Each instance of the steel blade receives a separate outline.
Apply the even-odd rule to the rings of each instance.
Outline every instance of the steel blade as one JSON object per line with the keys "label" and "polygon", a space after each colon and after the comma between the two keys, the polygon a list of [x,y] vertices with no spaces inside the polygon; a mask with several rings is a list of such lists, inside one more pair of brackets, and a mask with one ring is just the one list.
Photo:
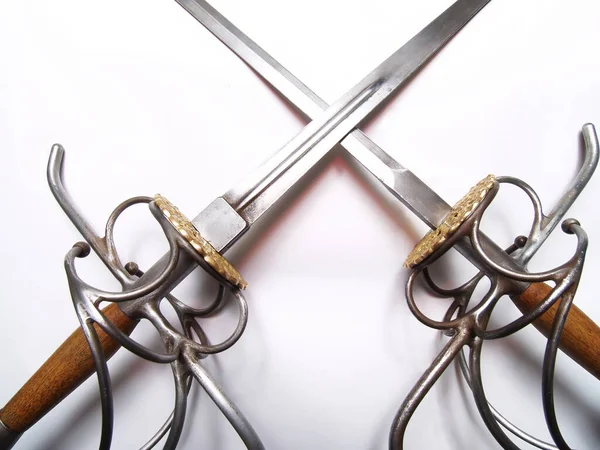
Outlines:
{"label": "steel blade", "polygon": [[[312,91],[289,71],[221,14],[204,0],[175,0],[180,4],[214,35],[296,107],[311,119],[317,117],[328,107],[327,103]],[[362,165],[378,179],[387,189],[419,218],[431,228],[437,227],[451,208],[439,195],[407,168],[399,163],[358,129],[354,129],[340,144]],[[522,269],[519,264],[505,253],[503,249],[481,233],[482,244],[488,253],[508,269]],[[474,255],[469,240],[464,240],[456,243],[457,250],[479,268],[485,269]],[[529,285],[525,283],[518,283],[523,290]]]}
{"label": "steel blade", "polygon": [[[242,183],[214,201],[193,219],[193,224],[218,252],[224,252],[243,235],[256,220],[326,153],[390,95],[392,91],[406,80],[491,0],[458,0],[339,100],[306,127],[294,138]],[[48,179],[53,193],[65,212],[84,236],[88,235],[81,215],[72,207],[73,203],[62,184],[61,173],[63,150],[52,148],[48,170]],[[196,267],[191,256],[182,254],[177,265],[162,290],[168,293]],[[140,286],[157,276],[164,268],[169,258],[167,253],[140,278],[126,285]],[[187,2],[190,10],[207,19],[211,17],[195,2]],[[122,310],[127,313],[139,300],[132,300],[119,303]],[[211,18],[213,25],[219,24],[217,20]],[[96,253],[103,259],[103,252]],[[110,261],[104,261],[109,267]]]}
{"label": "steel blade", "polygon": [[[239,185],[230,190],[194,219],[193,223],[208,240],[219,250],[225,250],[238,238],[331,149],[390,96],[392,92],[406,81],[491,0],[458,0],[368,75],[347,93],[318,116],[297,135]],[[204,2],[189,0],[177,0],[183,7],[200,21],[210,24],[219,34],[221,38],[238,40],[233,45],[241,48],[247,44],[235,36],[231,30],[240,35],[239,31],[228,22],[221,24],[218,19],[224,19],[222,15],[213,16],[216,11]],[[263,64],[262,69],[277,71],[277,67],[270,68]],[[260,63],[255,57],[253,62]]]}
{"label": "steel blade", "polygon": [[[274,88],[310,119],[318,117],[329,105],[249,37],[205,0],[175,0],[201,24]],[[450,207],[442,198],[426,186],[409,170],[396,161],[387,153],[359,130],[355,128],[340,144],[378,179],[413,212],[431,228],[437,226]],[[414,186],[414,189],[402,189],[402,187]]]}

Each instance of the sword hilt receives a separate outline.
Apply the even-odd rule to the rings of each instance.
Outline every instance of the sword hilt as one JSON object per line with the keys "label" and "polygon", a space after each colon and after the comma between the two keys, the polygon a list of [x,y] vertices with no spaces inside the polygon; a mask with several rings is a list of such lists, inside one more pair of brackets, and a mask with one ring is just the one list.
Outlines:
{"label": "sword hilt", "polygon": [[[0,421],[10,430],[18,434],[22,433],[32,426],[57,405],[95,372],[94,362],[87,342],[81,328],[77,328],[63,343],[44,363],[9,401],[0,411]],[[124,333],[128,335],[132,332],[138,323],[123,313],[117,304],[113,303],[103,309],[103,315]],[[106,358],[112,357],[121,346],[99,327],[95,325],[102,349]]]}
{"label": "sword hilt", "polygon": [[[498,191],[499,185],[495,177],[490,175],[474,186],[468,194],[456,204],[438,228],[429,232],[408,256],[404,266],[411,268],[430,264],[455,243],[461,235],[467,235],[479,226],[479,219]],[[575,305],[570,305],[568,318],[561,333],[559,344],[561,350],[594,376],[600,380],[600,327]],[[554,288],[543,282],[533,282],[522,292],[511,295],[511,299],[523,314],[527,314],[539,307],[541,303],[549,297]],[[540,239],[540,234],[545,231],[541,223],[544,219],[547,227],[550,220],[542,214],[540,209],[539,217],[540,225],[534,223],[530,239],[523,236],[516,239],[509,253],[519,250],[521,259],[525,259],[526,252],[531,245],[538,245],[546,238]],[[531,323],[546,337],[551,335],[556,313],[562,300],[559,299],[545,312]],[[518,180],[507,177],[497,179],[526,189],[532,197],[536,197],[534,192],[527,186]],[[563,230],[569,234],[568,225],[573,219],[568,219],[563,226]],[[462,228],[463,233],[457,232]]]}
{"label": "sword hilt", "polygon": [[[587,235],[576,219],[562,219],[582,185],[572,191],[565,202],[561,201],[551,214],[544,215],[540,199],[532,188],[524,182],[512,177],[495,177],[490,175],[476,185],[450,211],[435,230],[430,231],[408,256],[405,265],[413,270],[407,280],[406,295],[409,308],[418,320],[427,326],[444,332],[451,340],[422,376],[404,401],[396,416],[392,429],[392,449],[401,448],[408,421],[425,395],[454,358],[458,360],[482,419],[498,443],[504,448],[515,447],[501,424],[511,433],[529,443],[539,443],[540,441],[506,421],[488,401],[482,381],[481,355],[484,342],[508,337],[533,323],[548,339],[544,353],[542,372],[542,403],[547,426],[554,443],[561,448],[568,448],[560,431],[555,409],[554,384],[557,353],[559,348],[596,377],[600,376],[600,328],[582,312],[572,305],[583,269],[588,242]],[[519,236],[505,251],[511,258],[500,258],[486,246],[480,226],[483,215],[503,184],[511,184],[521,189],[529,197],[534,209],[534,219],[528,236]],[[451,289],[439,287],[430,274],[429,267],[457,243],[469,243],[470,257],[481,271],[460,286]],[[562,231],[575,237],[575,248],[571,257],[557,267],[539,272],[529,272],[527,264],[561,219]],[[415,282],[419,277],[434,296],[453,300],[442,320],[433,318],[422,312],[417,303],[415,293]],[[490,318],[499,302],[509,296],[524,314],[504,325],[490,327]],[[485,278],[490,287],[483,294],[475,290]]]}

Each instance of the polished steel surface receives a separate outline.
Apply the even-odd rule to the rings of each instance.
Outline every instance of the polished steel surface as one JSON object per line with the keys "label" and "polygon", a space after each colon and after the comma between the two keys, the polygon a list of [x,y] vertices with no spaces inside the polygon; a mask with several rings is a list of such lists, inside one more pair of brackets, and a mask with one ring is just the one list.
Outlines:
{"label": "polished steel surface", "polygon": [[[544,449],[554,449],[558,447],[532,436],[510,422],[487,401],[483,391],[478,361],[482,340],[478,336],[477,326],[486,329],[488,319],[499,298],[505,295],[516,295],[531,282],[561,281],[560,286],[536,309],[503,329],[506,334],[516,332],[549,308],[560,296],[564,296],[562,326],[577,286],[585,253],[587,239],[575,221],[565,221],[564,231],[577,233],[581,243],[571,261],[567,263],[571,270],[565,271],[562,267],[540,274],[529,274],[523,269],[563,217],[589,181],[598,164],[599,152],[598,139],[593,125],[587,124],[581,128],[585,152],[581,168],[557,204],[547,216],[543,213],[541,202],[533,190],[523,182],[509,177],[501,177],[502,182],[517,185],[528,195],[534,206],[534,219],[529,236],[517,241],[521,244],[510,250],[511,255],[495,245],[478,230],[478,222],[474,223],[471,239],[453,239],[452,243],[493,281],[491,292],[479,306],[467,314],[466,307],[481,274],[455,294],[455,302],[450,309],[444,326],[453,329],[454,336],[407,396],[396,417],[390,436],[390,449],[403,448],[404,432],[412,415],[431,387],[454,359],[459,356],[463,374],[472,390],[486,424],[500,444],[508,448],[516,448],[498,425],[530,445]],[[310,118],[316,117],[328,105],[227,19],[203,0],[193,0],[182,2],[193,16],[262,77]],[[390,192],[433,229],[450,211],[450,206],[410,171],[399,164],[359,130],[353,130],[341,143],[353,156],[387,187]],[[556,444],[564,448],[568,448],[559,431],[553,405],[553,372],[561,326],[557,325],[549,344],[544,366],[544,406],[549,428]],[[428,320],[418,312],[412,298],[412,284],[407,291],[412,309],[425,324],[434,327],[443,326]],[[474,348],[475,362],[467,363],[462,352],[466,345]],[[456,305],[460,305],[461,321],[450,319]],[[197,8],[188,7],[191,1]],[[438,293],[447,294],[438,288]]]}
{"label": "polished steel surface", "polygon": [[[485,197],[472,216],[468,218],[446,242],[429,257],[415,267],[406,283],[406,295],[409,308],[415,317],[426,326],[442,331],[451,338],[405,398],[394,419],[390,434],[390,449],[397,450],[404,448],[404,438],[410,419],[423,399],[452,361],[457,358],[464,376],[473,393],[474,402],[485,424],[492,435],[503,448],[515,450],[519,448],[502,428],[535,447],[546,449],[570,449],[559,428],[555,409],[554,392],[554,373],[559,341],[580,280],[588,244],[587,235],[575,219],[562,220],[562,231],[576,237],[575,249],[572,256],[565,262],[552,269],[532,274],[526,270],[516,271],[504,269],[490,257],[480,243],[479,226],[486,209],[491,203],[502,184],[511,184],[521,189],[533,203],[535,219],[531,227],[530,236],[537,237],[546,229],[540,226],[543,219],[541,203],[533,190],[525,183],[513,177],[498,177],[494,190]],[[488,402],[482,378],[481,357],[484,342],[513,335],[537,319],[554,305],[559,305],[545,350],[542,372],[542,403],[547,426],[555,445],[536,439],[509,422]],[[429,267],[433,264],[460,239],[467,237],[473,242],[473,248],[482,263],[492,269],[486,273],[480,272],[461,286],[451,289],[444,289],[436,284],[429,272]],[[518,295],[513,286],[515,280],[523,282],[551,283],[553,287],[543,300],[532,309],[507,324],[498,327],[490,326],[490,318],[502,297]],[[430,317],[418,307],[415,294],[422,295],[422,289],[415,289],[415,282],[420,276],[430,290],[438,297],[454,300],[442,320]],[[506,250],[507,254],[516,254],[527,245],[527,238],[519,235],[511,247]],[[489,278],[489,288],[486,292],[475,294],[475,290],[483,278]],[[463,350],[469,350],[468,358],[464,355]]]}
{"label": "polished steel surface", "polygon": [[554,229],[588,183],[598,164],[600,149],[594,125],[590,124],[585,124],[582,129],[582,136],[585,150],[584,154],[584,158],[579,172],[568,187],[560,200],[547,216],[542,213],[543,217],[534,233],[529,238],[527,247],[520,253],[518,258],[521,263],[525,263],[529,262],[535,253],[545,241]]}
{"label": "polished steel surface", "polygon": [[[176,229],[151,197],[134,197],[120,204],[108,218],[103,237],[97,235],[74,204],[62,181],[64,150],[59,144],[52,148],[47,170],[48,181],[55,198],[87,242],[75,244],[65,258],[65,266],[74,307],[94,358],[102,408],[101,450],[111,448],[114,418],[111,382],[106,360],[93,324],[97,324],[116,341],[131,352],[149,361],[171,365],[176,392],[173,412],[167,422],[148,442],[143,448],[151,448],[166,434],[165,450],[175,448],[182,434],[192,377],[196,379],[232,425],[248,448],[262,450],[263,445],[251,425],[204,368],[200,360],[210,354],[222,352],[236,343],[244,331],[248,320],[248,306],[240,290],[221,275],[204,256],[194,250],[186,236]],[[377,68],[360,83],[302,131],[238,187],[211,203],[193,222],[218,251],[226,250],[279,198],[325,154],[382,102],[470,20],[489,0],[468,1],[459,0]],[[113,232],[116,221],[128,207],[148,203],[151,214],[159,222],[171,250],[144,274],[134,263],[122,264],[115,246]],[[191,308],[171,295],[171,291],[197,264],[220,283],[219,293],[211,305],[201,309]],[[116,302],[128,316],[149,321],[157,331],[163,343],[162,351],[153,350],[118,330],[102,313],[99,307],[104,302]],[[123,292],[111,292],[93,287],[80,278],[76,269],[76,259],[88,257],[92,248],[123,286]],[[216,313],[226,300],[238,302],[238,324],[229,337],[213,345],[206,337],[199,321]],[[160,304],[164,298],[176,312],[179,324],[173,324],[161,313]]]}
{"label": "polished steel surface", "polygon": [[219,197],[194,218],[192,222],[202,236],[211,236],[210,241],[214,248],[220,251],[226,251],[229,246],[248,228],[248,224],[236,211],[230,204],[226,202],[223,198]]}
{"label": "polished steel surface", "polygon": [[[323,114],[323,110],[329,111],[331,107],[263,49],[214,8],[204,0],[176,0],[195,18],[256,72],[309,118],[314,119]],[[390,192],[431,228],[437,227],[450,209],[450,205],[413,173],[394,159],[359,130],[355,129],[341,141],[341,145],[381,182]],[[585,144],[585,158],[581,168],[571,185],[548,216],[546,222],[553,225],[544,228],[545,232],[523,250],[529,260],[587,184],[597,165],[600,153],[593,125],[588,124],[583,127],[582,133]],[[505,251],[481,233],[481,243],[498,263],[507,268],[519,271],[524,261],[520,262],[506,255]],[[474,255],[470,244],[466,240],[456,244],[456,249],[481,269],[480,259]],[[367,86],[370,77],[376,77],[381,69],[376,69],[359,84]],[[406,56],[399,51],[391,58]],[[528,285],[522,284],[520,289],[525,289]]]}
{"label": "polished steel surface", "polygon": [[[250,225],[256,220],[302,176],[336,144],[394,92],[403,83],[407,80],[474,16],[487,4],[490,0],[459,0],[451,6],[375,69],[354,87],[309,124],[297,135],[238,186],[228,191],[223,197]],[[203,12],[195,10],[196,4],[190,1],[180,3],[190,11]]]}
{"label": "polished steel surface", "polygon": [[[311,120],[320,117],[330,106],[218,11],[204,0],[175,0],[181,5],[206,28]],[[450,207],[442,198],[430,189],[408,169],[400,164],[358,129],[354,129],[341,141],[341,145],[357,159],[397,197],[422,220],[432,228],[438,225]]]}

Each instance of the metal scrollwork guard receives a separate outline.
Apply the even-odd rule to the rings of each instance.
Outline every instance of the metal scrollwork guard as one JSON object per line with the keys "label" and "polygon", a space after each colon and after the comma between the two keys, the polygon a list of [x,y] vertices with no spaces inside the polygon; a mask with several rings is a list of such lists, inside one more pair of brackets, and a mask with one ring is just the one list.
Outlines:
{"label": "metal scrollwork guard", "polygon": [[[441,331],[451,338],[404,400],[395,417],[390,435],[390,448],[403,449],[403,439],[409,420],[422,400],[451,362],[457,358],[463,375],[472,392],[476,406],[489,431],[503,448],[518,449],[502,428],[528,443],[542,449],[570,449],[559,428],[554,405],[554,371],[560,338],[581,277],[588,241],[586,233],[576,220],[562,218],[589,180],[598,163],[598,143],[593,126],[588,124],[583,129],[585,156],[583,166],[567,191],[550,214],[545,215],[539,197],[529,185],[517,178],[488,176],[474,187],[452,210],[437,229],[429,232],[407,258],[405,265],[412,270],[406,284],[406,297],[410,311],[424,325]],[[554,444],[544,442],[519,429],[502,416],[487,400],[482,381],[481,368],[481,355],[484,342],[512,335],[539,318],[555,304],[558,305],[544,355],[542,373],[542,400],[546,423]],[[557,225],[562,221],[562,231],[576,237],[575,252],[566,262],[552,269],[536,273],[525,270],[514,270],[499,263],[486,252],[480,236],[480,224],[486,210],[503,184],[511,184],[521,189],[533,204],[534,216],[529,236],[518,236],[506,251],[524,268]],[[480,271],[462,286],[452,289],[443,289],[434,282],[428,268],[460,240],[468,240],[475,254]],[[491,315],[502,298],[517,296],[530,284],[550,282],[553,286],[537,306],[510,323],[496,329],[487,329]],[[453,300],[441,321],[428,317],[418,306],[414,290],[415,284],[420,278],[434,296]],[[476,287],[485,276],[491,285],[480,299],[472,298]]]}
{"label": "metal scrollwork guard", "polygon": [[[583,127],[585,154],[583,166],[568,190],[550,214],[545,215],[539,197],[529,185],[515,178],[488,176],[474,187],[449,213],[438,228],[430,232],[408,257],[406,263],[412,270],[406,285],[406,296],[409,308],[418,320],[429,327],[443,331],[451,339],[405,398],[393,422],[390,437],[390,449],[402,449],[404,435],[409,421],[422,399],[453,360],[457,359],[484,422],[496,440],[506,449],[518,448],[502,429],[541,449],[569,448],[559,429],[554,407],[553,384],[555,363],[561,334],[580,279],[587,246],[587,237],[577,220],[562,218],[589,180],[598,163],[599,146],[593,125]],[[92,354],[98,378],[102,410],[102,429],[100,449],[110,449],[113,429],[113,400],[107,363],[94,324],[125,348],[140,357],[153,362],[171,365],[176,391],[174,410],[161,428],[141,449],[149,450],[168,434],[163,448],[175,449],[181,435],[185,418],[187,398],[195,378],[227,418],[249,449],[264,449],[263,445],[252,427],[203,366],[201,360],[207,356],[229,349],[241,336],[248,321],[248,307],[242,292],[247,284],[234,267],[204,239],[188,219],[164,197],[134,197],[120,204],[107,219],[104,237],[98,236],[76,208],[62,183],[63,147],[56,145],[52,148],[48,168],[48,179],[54,196],[86,241],[75,244],[65,257],[65,266],[74,306]],[[502,416],[487,400],[481,377],[481,354],[484,341],[510,336],[539,318],[556,303],[558,307],[544,357],[542,387],[542,398],[547,424],[555,445],[544,442],[519,429]],[[521,189],[533,204],[534,216],[529,236],[519,236],[506,251],[520,267],[525,267],[556,226],[562,222],[563,231],[576,237],[575,253],[568,261],[553,269],[537,273],[515,269],[497,261],[488,252],[480,231],[481,218],[503,184],[511,184]],[[159,223],[169,244],[169,252],[144,274],[135,263],[123,264],[118,256],[113,237],[115,222],[126,209],[137,204],[147,204],[151,213]],[[479,271],[472,279],[456,289],[442,289],[434,281],[428,268],[456,244],[469,244]],[[488,329],[490,317],[502,297],[515,297],[532,285],[547,282],[553,283],[544,299],[537,306],[509,324],[493,330]],[[220,284],[218,294],[210,305],[201,309],[192,308],[169,293],[195,266],[192,262],[200,266]],[[134,340],[107,319],[99,307],[106,303],[118,304],[120,309],[133,319],[149,321],[157,331],[163,343],[163,352],[152,350]],[[108,292],[89,285],[78,276],[75,261],[88,255],[92,248],[122,285],[123,292]],[[215,314],[228,301],[236,301],[239,308],[238,324],[230,337],[217,344],[210,344],[198,320]],[[420,277],[436,296],[453,300],[442,321],[430,318],[419,310],[414,292],[415,283]],[[182,333],[160,312],[160,305],[164,298],[174,308]],[[490,282],[489,290],[477,301],[472,298],[476,287],[485,276]]]}
{"label": "metal scrollwork guard", "polygon": [[[153,447],[168,433],[164,449],[174,449],[181,435],[185,418],[187,399],[194,377],[230,422],[249,449],[263,449],[262,443],[249,423],[202,365],[201,358],[229,349],[241,336],[248,321],[248,307],[242,292],[247,284],[232,265],[205,241],[186,218],[162,196],[132,198],[119,205],[108,218],[104,237],[97,236],[74,205],[63,184],[61,176],[64,150],[59,144],[52,148],[48,169],[48,178],[54,196],[86,241],[75,244],[65,257],[65,266],[74,307],[93,356],[98,379],[102,409],[102,429],[100,449],[110,449],[113,427],[113,402],[110,378],[106,359],[93,324],[97,325],[114,340],[137,356],[153,362],[171,365],[175,384],[175,405],[172,413],[162,427],[142,448],[147,450]],[[150,211],[159,223],[169,244],[170,250],[161,260],[160,269],[142,273],[135,263],[122,264],[114,244],[113,233],[116,220],[130,206],[147,203]],[[215,300],[207,307],[200,309],[190,307],[169,293],[190,271],[190,261],[194,261],[219,282],[219,289]],[[109,302],[118,303],[122,311],[132,318],[148,320],[160,335],[165,350],[157,352],[142,345],[121,331],[107,319],[99,306]],[[123,292],[109,292],[92,287],[78,276],[75,263],[77,258],[85,258],[91,249],[96,253],[123,287]],[[237,326],[231,335],[221,343],[210,344],[198,320],[213,315],[229,299],[235,300],[239,308],[239,318]],[[163,299],[169,302],[175,311],[183,332],[178,331],[160,311],[160,304]]]}

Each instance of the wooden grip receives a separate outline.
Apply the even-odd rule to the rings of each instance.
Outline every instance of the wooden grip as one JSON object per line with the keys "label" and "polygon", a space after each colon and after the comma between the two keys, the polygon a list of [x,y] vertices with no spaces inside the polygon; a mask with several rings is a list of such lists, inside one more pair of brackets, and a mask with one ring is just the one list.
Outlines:
{"label": "wooden grip", "polygon": [[[34,424],[95,372],[93,359],[86,340],[81,329],[77,329],[68,338],[0,411],[0,419],[5,426],[17,433],[22,433]],[[570,310],[560,342],[560,347],[566,354],[600,380],[600,328],[574,304]],[[519,296],[512,299],[521,312],[527,312],[539,304],[553,288],[543,283],[534,283]],[[138,321],[131,319],[121,311],[117,304],[113,303],[103,310],[103,315],[123,332],[129,335],[137,325]],[[558,302],[532,324],[547,337],[551,331],[554,318],[558,307]],[[108,360],[121,346],[94,324],[105,356]]]}
{"label": "wooden grip", "polygon": [[[81,329],[77,329],[50,357],[0,411],[0,419],[6,427],[15,432],[20,433],[26,430],[34,424],[67,396],[91,375],[95,372],[94,362],[87,342]],[[132,319],[123,313],[115,302],[105,308],[103,312],[107,319],[123,332],[129,335],[137,325],[138,321]],[[113,356],[121,346],[107,335],[98,325],[94,324],[102,348],[107,359]]]}
{"label": "wooden grip", "polygon": [[[584,313],[574,305],[570,309],[560,341],[560,349],[594,376],[600,380],[600,328]],[[527,312],[539,304],[548,294],[553,289],[545,283],[534,283],[518,297],[513,298],[514,303],[523,312]],[[554,318],[558,308],[558,302],[532,324],[546,337],[550,335]]]}

